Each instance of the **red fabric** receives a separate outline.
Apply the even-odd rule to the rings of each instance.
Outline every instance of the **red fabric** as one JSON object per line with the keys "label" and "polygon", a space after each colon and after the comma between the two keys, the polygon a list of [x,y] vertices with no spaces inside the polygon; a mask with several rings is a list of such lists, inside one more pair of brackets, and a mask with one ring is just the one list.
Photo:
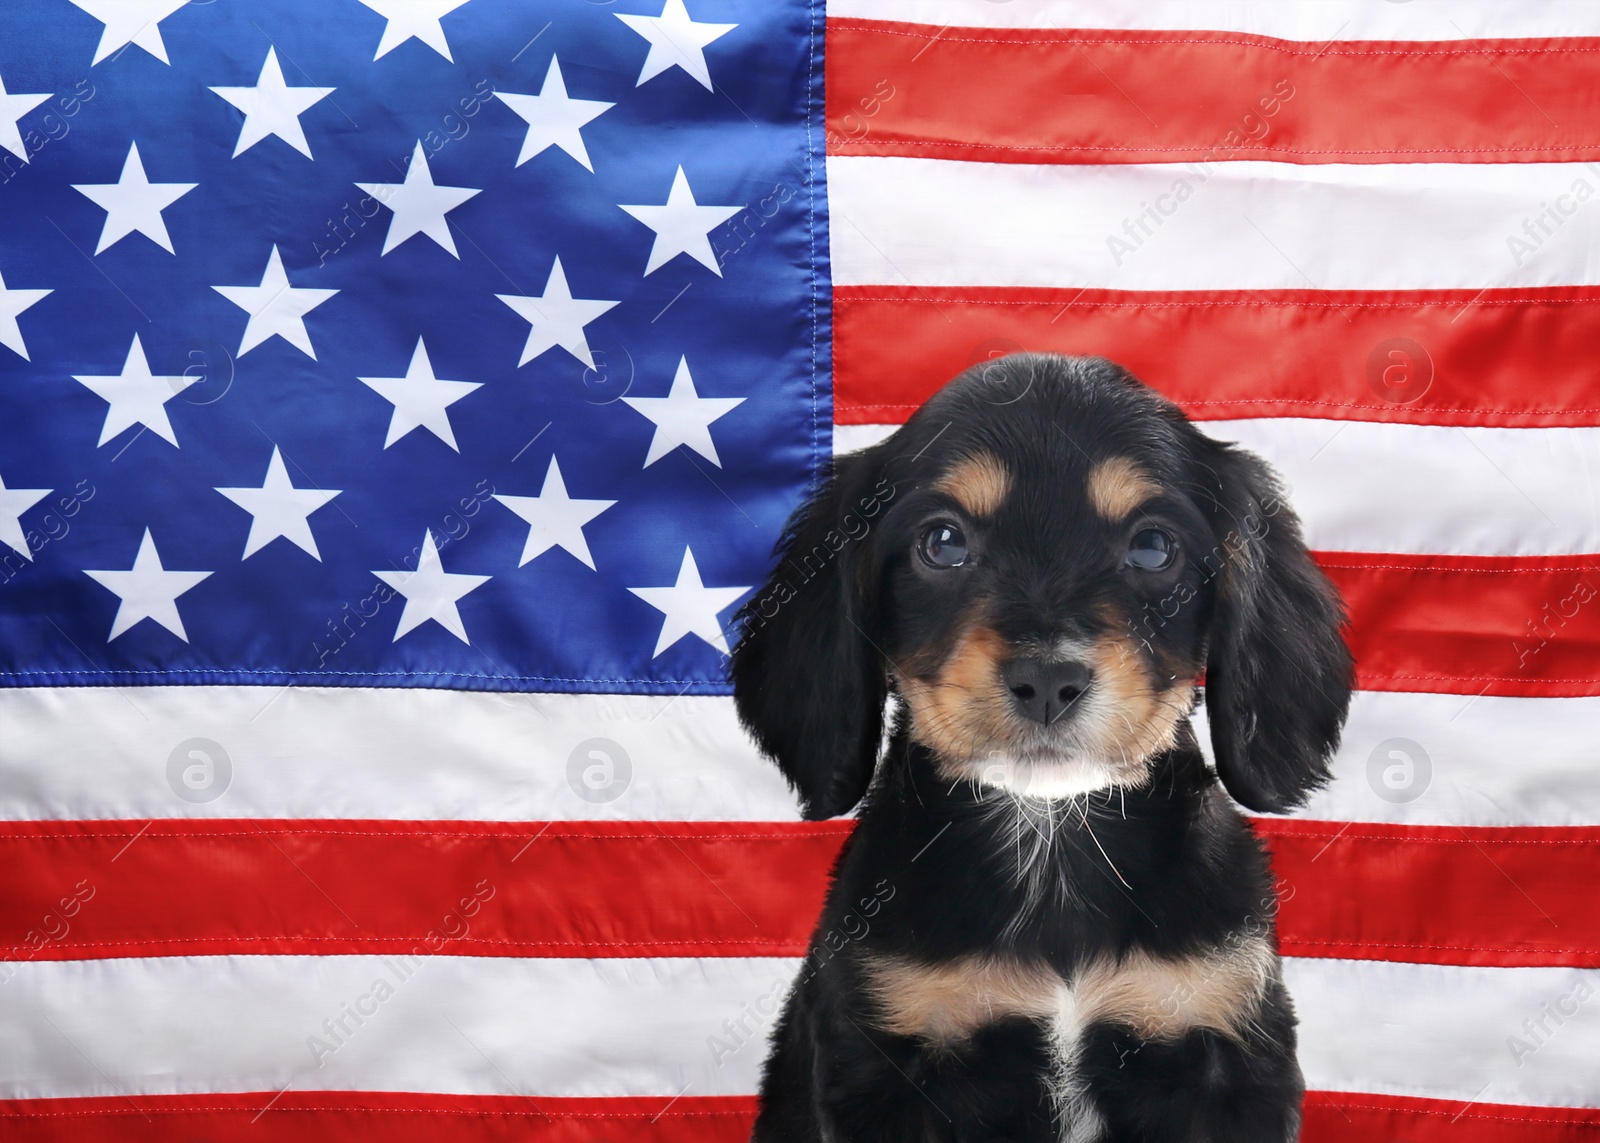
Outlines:
{"label": "red fabric", "polygon": [[943,28],[833,17],[828,22],[827,146],[830,154],[899,156],[1014,163],[1145,163],[1265,159],[1307,163],[1592,161],[1600,156],[1600,38],[1425,42],[1348,41],[1312,44],[1233,32]]}
{"label": "red fabric", "polygon": [[[382,1140],[391,1143],[559,1143],[745,1143],[755,1118],[755,1099],[747,1097],[699,1097],[597,1100],[351,1092],[247,1092],[236,1095],[142,1095],[133,1099],[95,1097],[72,1100],[10,1100],[0,1106],[0,1133],[17,1143],[163,1143],[173,1140],[248,1138],[266,1143],[298,1143],[309,1138],[347,1143]],[[1420,1143],[1593,1143],[1600,1138],[1600,1112],[1584,1108],[1533,1108],[1338,1092],[1309,1092],[1300,1143],[1340,1143],[1344,1140]]]}
{"label": "red fabric", "polygon": [[[0,1104],[0,1134],[19,1143],[166,1143],[174,1139],[249,1139],[269,1143],[296,1143],[309,1138],[356,1143],[510,1143],[744,1143],[754,1119],[756,1102],[752,1097],[714,1097],[577,1099],[290,1091],[215,1095],[17,1100]],[[1379,1095],[1314,1092],[1307,1097],[1300,1143],[1336,1143],[1357,1139],[1372,1143],[1591,1143],[1600,1139],[1600,1112],[1586,1109],[1482,1104]]]}
{"label": "red fabric", "polygon": [[[853,823],[540,822],[534,823],[201,820],[0,823],[0,929],[24,939],[0,953],[0,960],[50,960],[162,955],[442,953],[450,955],[583,957],[803,955],[834,859]],[[91,892],[92,907],[76,908],[69,898]]]}
{"label": "red fabric", "polygon": [[[1593,424],[1600,409],[1600,287],[1397,291],[1248,290],[1234,291],[1145,291],[872,285],[835,287],[835,419],[840,424],[900,423],[949,378],[976,362],[1019,350],[1101,355],[1117,361],[1200,419],[1289,416],[1436,424],[1520,427]],[[1418,350],[1386,343],[1403,338],[1415,343]]]}
{"label": "red fabric", "polygon": [[[142,832],[132,823],[9,823],[0,832],[7,910],[0,923],[51,938],[12,949],[12,960],[161,955],[425,953],[515,956],[801,955],[836,853],[853,826],[848,820],[815,826],[568,824],[544,831],[496,823],[286,822],[167,822]],[[1469,965],[1591,965],[1600,940],[1600,901],[1570,870],[1600,868],[1600,827],[1415,827],[1257,818],[1254,826],[1271,848],[1282,899],[1280,929],[1285,955],[1350,957]],[[85,886],[94,907],[79,910],[45,893],[41,885]],[[397,878],[413,889],[404,896],[379,891]]]}
{"label": "red fabric", "polygon": [[1543,1143],[1593,1143],[1600,1138],[1600,1111],[1582,1108],[1500,1105],[1355,1093],[1313,1092],[1307,1094],[1300,1143]]}
{"label": "red fabric", "polygon": [[1343,595],[1351,621],[1346,635],[1355,659],[1360,689],[1558,698],[1600,694],[1600,559],[1593,555],[1536,557],[1480,557],[1319,552],[1317,560]]}
{"label": "red fabric", "polygon": [[745,1143],[755,1117],[755,1097],[608,1098],[600,1099],[500,1096],[470,1096],[399,1093],[269,1091],[257,1093],[17,1100],[0,1102],[0,1136],[12,1143],[166,1143],[176,1140],[248,1139],[254,1143],[302,1143],[309,1140],[349,1143],[444,1143]]}
{"label": "red fabric", "polygon": [[1253,828],[1269,844],[1280,897],[1279,933],[1284,956],[1372,959],[1454,965],[1595,967],[1600,940],[1600,894],[1589,875],[1575,876],[1576,871],[1600,869],[1600,827],[1435,827],[1256,818]]}

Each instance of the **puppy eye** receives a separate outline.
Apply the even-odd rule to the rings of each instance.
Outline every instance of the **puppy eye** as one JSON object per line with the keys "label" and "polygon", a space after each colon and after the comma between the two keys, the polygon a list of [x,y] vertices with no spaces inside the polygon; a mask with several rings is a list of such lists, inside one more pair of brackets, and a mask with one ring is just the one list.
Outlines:
{"label": "puppy eye", "polygon": [[1165,531],[1155,528],[1147,528],[1139,531],[1131,538],[1125,562],[1131,567],[1146,571],[1160,571],[1171,565],[1177,550],[1176,541]]}
{"label": "puppy eye", "polygon": [[966,537],[960,527],[951,522],[942,521],[932,525],[925,530],[919,543],[919,553],[924,562],[932,568],[947,569],[962,566],[969,559],[969,550]]}

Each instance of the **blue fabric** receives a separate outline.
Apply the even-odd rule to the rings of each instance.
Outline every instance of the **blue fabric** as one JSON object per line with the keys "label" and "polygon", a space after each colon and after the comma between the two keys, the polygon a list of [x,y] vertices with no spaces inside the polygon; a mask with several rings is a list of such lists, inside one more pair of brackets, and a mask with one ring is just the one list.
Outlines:
{"label": "blue fabric", "polygon": [[[759,585],[781,524],[831,449],[826,210],[822,155],[822,10],[802,0],[692,0],[692,19],[739,24],[705,50],[715,92],[675,66],[635,87],[649,45],[614,13],[660,14],[661,0],[600,4],[473,0],[442,19],[454,63],[415,38],[373,60],[385,19],[354,0],[188,5],[159,22],[170,67],[135,44],[91,67],[101,24],[65,1],[0,8],[0,75],[8,92],[54,95],[19,121],[32,157],[25,166],[0,150],[0,274],[9,288],[54,290],[17,318],[31,361],[0,346],[0,477],[8,488],[53,490],[22,516],[33,560],[0,546],[0,682],[11,685],[233,682],[724,693],[724,656],[693,634],[653,657],[663,615],[628,588],[673,585],[687,545],[707,586]],[[399,183],[419,139],[438,185],[482,189],[447,215],[460,260],[420,234],[380,256],[392,212],[367,206],[356,183]],[[426,528],[437,538],[445,571],[494,577],[458,602],[470,646],[433,621],[394,639],[403,599],[385,602],[373,570],[410,568]],[[295,486],[344,490],[309,517],[321,562],[284,538],[241,560],[252,517],[213,488],[261,486],[275,444]],[[203,376],[165,405],[180,447],[136,426],[97,446],[108,405],[73,375],[118,375],[137,332],[154,374]],[[177,599],[188,643],[149,618],[107,641],[119,599],[84,569],[129,569],[148,527],[165,568],[215,573]],[[596,371],[557,347],[518,367],[529,326],[495,294],[540,295],[558,254],[575,297],[621,301],[588,327]],[[594,173],[555,147],[515,167],[527,124],[488,91],[539,93],[554,52],[571,97],[616,103],[582,130]],[[698,203],[747,207],[712,233],[722,277],[682,254],[646,277],[654,233],[617,204],[662,204],[681,164]],[[490,495],[538,496],[554,453],[571,496],[618,501],[584,528],[597,571],[558,547],[518,567],[528,526]],[[239,355],[247,314],[212,287],[257,285],[276,244],[292,285],[341,291],[304,317],[316,360],[277,336]],[[272,136],[231,158],[244,116],[208,88],[254,86],[272,45],[289,85],[337,89],[298,117],[315,160]],[[383,448],[393,407],[357,377],[402,377],[420,335],[438,377],[483,384],[448,409],[460,452],[422,428]],[[115,183],[134,140],[151,183],[198,183],[162,213],[176,253],[135,232],[95,255],[106,213],[71,185]],[[665,396],[683,356],[701,396],[746,399],[710,427],[721,468],[683,446],[645,468],[655,425],[617,398]]]}

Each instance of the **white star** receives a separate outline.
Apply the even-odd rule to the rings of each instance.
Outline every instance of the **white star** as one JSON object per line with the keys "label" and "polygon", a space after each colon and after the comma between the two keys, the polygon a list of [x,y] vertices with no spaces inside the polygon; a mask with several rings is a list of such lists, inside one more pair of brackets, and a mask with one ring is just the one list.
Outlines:
{"label": "white star", "polygon": [[432,239],[454,257],[459,258],[446,218],[447,213],[479,194],[482,190],[435,185],[424,148],[420,140],[416,144],[412,160],[401,184],[355,184],[394,213],[382,253],[386,254],[413,235],[421,233]]}
{"label": "white star", "polygon": [[133,338],[121,375],[74,375],[74,378],[110,404],[98,443],[101,447],[126,429],[140,423],[176,447],[178,443],[164,405],[183,390],[202,379],[199,375],[156,376],[152,374],[137,332]]}
{"label": "white star", "polygon": [[536,497],[497,495],[493,497],[531,525],[518,566],[523,566],[550,548],[560,546],[592,570],[595,566],[582,527],[614,504],[615,500],[573,499],[569,497],[556,458],[552,456],[540,494]]}
{"label": "white star", "polygon": [[108,212],[95,253],[99,254],[125,236],[135,231],[142,233],[171,254],[175,252],[161,212],[199,184],[195,183],[154,184],[149,182],[135,142],[131,144],[117,184],[73,184],[74,188]]}
{"label": "white star", "polygon": [[270,46],[255,87],[213,86],[210,90],[244,113],[245,118],[233,155],[237,156],[264,139],[275,135],[309,158],[313,157],[298,117],[337,88],[330,87],[287,87],[274,47]]}
{"label": "white star", "polygon": [[25,360],[30,360],[17,320],[18,316],[53,291],[49,289],[20,289],[7,287],[2,276],[0,276],[0,344],[14,351]]}
{"label": "white star", "polygon": [[687,634],[696,635],[726,655],[729,649],[718,615],[749,590],[748,586],[715,588],[705,588],[690,548],[686,547],[676,582],[672,587],[629,588],[628,590],[664,614],[664,621],[652,658],[656,657]]}
{"label": "white star", "polygon": [[447,411],[449,406],[479,388],[482,384],[440,379],[435,375],[423,339],[419,338],[405,376],[397,378],[357,378],[394,405],[385,445],[385,449],[418,427],[425,427],[453,450],[459,452]]}
{"label": "white star", "polygon": [[387,19],[387,24],[373,59],[380,58],[409,39],[416,38],[453,63],[453,58],[439,19],[465,4],[469,0],[360,0],[364,5]]}
{"label": "white star", "polygon": [[721,277],[722,273],[709,241],[709,231],[738,213],[743,206],[703,206],[696,203],[683,169],[679,165],[666,203],[661,205],[618,205],[626,212],[656,232],[645,273],[646,277],[681,252],[687,254]]}
{"label": "white star", "polygon": [[30,160],[18,124],[22,117],[50,97],[52,93],[22,94],[11,94],[6,91],[2,77],[0,77],[0,146],[26,163]]}
{"label": "white star", "polygon": [[275,445],[262,487],[216,487],[217,491],[251,514],[253,518],[242,559],[247,558],[277,538],[286,538],[319,561],[321,557],[309,525],[309,515],[339,495],[342,490],[298,489],[292,485],[279,451]]}
{"label": "white star", "polygon": [[20,520],[23,514],[50,493],[53,489],[7,489],[0,478],[0,540],[28,560],[32,558]]}
{"label": "white star", "polygon": [[496,91],[495,95],[528,124],[528,130],[515,165],[519,166],[551,146],[558,146],[588,170],[594,171],[579,129],[616,104],[607,102],[569,99],[557,58],[553,56],[540,92],[537,96]]}
{"label": "white star", "polygon": [[653,422],[656,427],[643,467],[648,467],[680,445],[687,446],[720,468],[720,463],[708,426],[743,402],[746,398],[703,398],[698,396],[685,358],[681,358],[668,395],[664,398],[622,397],[624,402]]}
{"label": "white star", "polygon": [[260,284],[256,286],[213,286],[215,290],[250,315],[238,351],[242,355],[273,336],[280,336],[314,360],[316,356],[303,320],[305,315],[339,292],[335,289],[290,287],[278,248],[274,244]]}
{"label": "white star", "polygon": [[150,531],[146,528],[132,568],[128,570],[85,570],[85,574],[120,597],[121,601],[108,638],[108,643],[142,620],[152,619],[187,643],[188,639],[175,600],[214,573],[207,571],[177,571],[164,569]]}
{"label": "white star", "polygon": [[405,597],[406,601],[393,641],[397,641],[414,628],[433,619],[465,643],[470,643],[457,607],[457,601],[489,580],[492,576],[451,573],[445,572],[431,532],[426,532],[415,572],[373,571],[374,575]]}
{"label": "white star", "polygon": [[117,50],[130,43],[144,50],[164,63],[170,63],[159,29],[159,23],[185,5],[189,0],[70,0],[73,4],[103,24],[104,28],[91,65],[97,64]]}
{"label": "white star", "polygon": [[619,19],[649,42],[649,51],[635,87],[672,67],[680,67],[709,91],[713,88],[703,51],[704,47],[736,28],[737,24],[698,23],[690,19],[683,0],[666,0],[660,17],[616,14]]}
{"label": "white star", "polygon": [[556,256],[543,296],[495,295],[530,324],[530,331],[518,364],[523,365],[552,348],[559,346],[590,368],[594,369],[594,361],[586,340],[585,327],[619,303],[613,300],[573,299],[560,259]]}

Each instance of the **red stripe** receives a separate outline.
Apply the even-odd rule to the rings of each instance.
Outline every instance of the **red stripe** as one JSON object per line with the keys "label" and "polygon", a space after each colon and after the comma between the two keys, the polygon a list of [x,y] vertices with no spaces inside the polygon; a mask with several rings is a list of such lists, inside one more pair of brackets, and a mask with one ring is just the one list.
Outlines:
{"label": "red stripe", "polygon": [[[178,821],[151,826],[117,822],[9,823],[0,828],[0,922],[8,932],[41,934],[8,952],[13,960],[175,955],[393,953],[512,956],[801,955],[820,906],[830,866],[852,823],[748,827],[627,824],[553,827],[528,844],[539,828],[470,824]],[[1600,965],[1600,902],[1574,872],[1600,867],[1600,829],[1569,827],[1459,828],[1402,827],[1261,819],[1256,828],[1269,841],[1286,895],[1281,922],[1285,954],[1458,964]]]}
{"label": "red stripe", "polygon": [[455,955],[587,957],[802,954],[820,909],[828,873],[852,823],[508,823],[355,821],[162,820],[0,823],[0,931],[7,938],[0,959],[28,960],[170,955],[428,953]]}
{"label": "red stripe", "polygon": [[[836,421],[845,424],[901,423],[949,378],[983,359],[1022,349],[1105,356],[1122,364],[1200,419],[1293,416],[1418,423],[1523,427],[1600,424],[1600,287],[1484,290],[1374,291],[1269,290],[1156,292],[1027,288],[840,286],[834,289]],[[1410,389],[1388,384],[1411,378]],[[1389,344],[1405,338],[1419,348]]]}
{"label": "red stripe", "polygon": [[1584,1108],[1506,1105],[1397,1096],[1314,1091],[1307,1094],[1300,1143],[1490,1143],[1593,1143],[1600,1138],[1600,1111]]}
{"label": "red stripe", "polygon": [[272,1091],[255,1093],[42,1099],[0,1101],[0,1135],[13,1143],[168,1143],[174,1140],[243,1139],[265,1143],[303,1143],[307,1140],[371,1141],[375,1143],[588,1143],[599,1139],[645,1143],[745,1143],[753,1123],[757,1101],[752,1097],[564,1098],[393,1093]]}
{"label": "red stripe", "polygon": [[1351,619],[1347,637],[1356,660],[1358,682],[1362,689],[1536,697],[1568,697],[1600,694],[1600,557],[1459,557],[1386,554],[1319,553],[1317,559],[1344,597]]}
{"label": "red stripe", "polygon": [[1567,161],[1600,159],[1600,38],[1304,43],[1230,32],[954,28],[830,17],[827,35],[827,151],[834,155],[888,155],[1014,163],[1207,162],[1257,158],[1308,163]]}
{"label": "red stripe", "polygon": [[[754,1097],[713,1097],[580,1099],[288,1091],[238,1094],[76,1098],[0,1101],[0,1133],[16,1143],[163,1143],[176,1139],[249,1139],[267,1143],[299,1143],[307,1139],[384,1143],[587,1143],[597,1139],[651,1143],[744,1143],[757,1110]],[[1313,1091],[1306,1096],[1301,1143],[1369,1143],[1399,1139],[1412,1143],[1594,1143],[1600,1139],[1600,1110],[1507,1105],[1381,1095]]]}
{"label": "red stripe", "polygon": [[1370,959],[1419,963],[1509,967],[1532,966],[1600,967],[1600,899],[1592,875],[1600,866],[1600,827],[1425,827],[1278,819],[1253,819],[1255,830],[1269,843],[1280,894],[1279,936],[1284,956]]}

